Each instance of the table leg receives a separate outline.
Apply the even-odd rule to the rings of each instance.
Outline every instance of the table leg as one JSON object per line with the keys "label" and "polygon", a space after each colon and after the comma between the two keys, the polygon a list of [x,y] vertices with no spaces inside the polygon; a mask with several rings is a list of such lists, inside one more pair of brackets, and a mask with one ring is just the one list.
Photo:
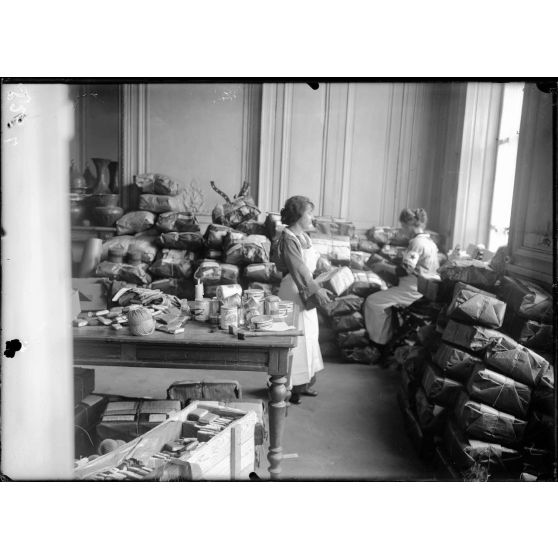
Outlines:
{"label": "table leg", "polygon": [[281,470],[281,464],[283,457],[282,439],[284,430],[287,404],[285,401],[287,394],[286,383],[287,385],[287,378],[286,373],[282,375],[271,375],[270,379],[271,385],[269,391],[270,400],[268,408],[269,418],[270,440],[269,452],[267,456],[270,465],[268,469],[271,480],[278,480]]}

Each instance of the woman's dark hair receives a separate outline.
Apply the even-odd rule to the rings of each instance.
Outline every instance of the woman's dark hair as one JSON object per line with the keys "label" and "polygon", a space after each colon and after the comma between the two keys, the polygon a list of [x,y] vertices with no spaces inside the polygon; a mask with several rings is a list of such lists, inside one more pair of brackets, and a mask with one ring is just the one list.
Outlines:
{"label": "woman's dark hair", "polygon": [[424,227],[426,226],[428,218],[425,210],[421,208],[413,209],[406,208],[401,211],[399,218],[400,222],[408,225],[418,227],[416,226]]}
{"label": "woman's dark hair", "polygon": [[310,199],[304,196],[293,196],[286,201],[284,208],[281,209],[281,220],[283,224],[289,226],[297,222],[306,211],[309,205],[313,210],[314,206]]}

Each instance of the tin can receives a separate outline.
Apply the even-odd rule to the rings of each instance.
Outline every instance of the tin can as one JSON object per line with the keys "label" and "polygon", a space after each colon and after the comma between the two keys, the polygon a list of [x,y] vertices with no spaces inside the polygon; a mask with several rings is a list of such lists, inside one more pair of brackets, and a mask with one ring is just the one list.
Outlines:
{"label": "tin can", "polygon": [[195,321],[206,322],[209,320],[210,299],[203,299],[199,301],[190,301],[189,304],[191,312],[194,317]]}
{"label": "tin can", "polygon": [[259,315],[261,316],[256,316],[252,318],[252,322],[257,330],[265,330],[271,328],[273,323],[273,317],[265,315]]}
{"label": "tin can", "polygon": [[220,322],[220,328],[224,330],[228,330],[229,326],[238,327],[238,308],[235,306],[225,306],[227,305],[221,307]]}
{"label": "tin can", "polygon": [[231,297],[237,294],[240,296],[242,295],[242,287],[238,284],[233,284],[231,285],[219,285],[216,290],[216,295],[219,300],[223,300],[227,298]]}
{"label": "tin can", "polygon": [[219,315],[220,311],[220,301],[216,298],[218,297],[213,297],[210,302],[210,315]]}
{"label": "tin can", "polygon": [[264,304],[265,314],[269,315],[273,315],[279,311],[279,304],[282,300],[278,297],[273,295],[265,298]]}

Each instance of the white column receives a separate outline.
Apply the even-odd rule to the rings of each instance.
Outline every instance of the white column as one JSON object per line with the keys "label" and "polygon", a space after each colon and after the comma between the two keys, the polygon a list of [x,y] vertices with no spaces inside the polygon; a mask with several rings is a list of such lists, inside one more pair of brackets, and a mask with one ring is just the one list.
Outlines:
{"label": "white column", "polygon": [[[69,193],[68,178],[70,140],[73,133],[73,104],[67,84],[18,85],[2,85],[2,183],[3,187],[2,214],[2,351],[8,340],[19,339],[23,346],[12,359],[2,354],[2,472],[14,479],[43,479],[54,480],[71,478],[73,463],[73,415],[71,301]],[[6,127],[16,114],[26,114],[19,123]]]}

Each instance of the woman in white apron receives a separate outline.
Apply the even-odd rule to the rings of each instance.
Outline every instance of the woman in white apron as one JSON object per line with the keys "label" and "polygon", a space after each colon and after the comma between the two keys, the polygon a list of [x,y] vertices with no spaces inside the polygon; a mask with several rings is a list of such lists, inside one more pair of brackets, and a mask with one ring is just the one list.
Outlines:
{"label": "woman in white apron", "polygon": [[[435,275],[439,266],[437,246],[424,231],[427,221],[427,215],[425,209],[404,209],[399,216],[402,230],[410,238],[408,247],[404,255],[399,285],[383,291],[379,291],[368,296],[364,305],[364,313],[366,329],[372,342],[379,346],[381,352],[393,337],[393,306],[406,307],[423,297],[417,287],[417,275],[423,275],[428,276]],[[379,352],[379,358],[388,356]]]}
{"label": "woman in white apron", "polygon": [[316,283],[312,277],[320,254],[312,246],[311,238],[304,232],[312,227],[312,213],[314,206],[310,200],[303,196],[295,196],[288,199],[281,211],[281,221],[288,226],[281,235],[278,246],[278,267],[284,274],[278,295],[281,299],[293,301],[299,309],[298,328],[304,332],[304,337],[298,337],[298,344],[292,351],[292,363],[290,380],[291,394],[290,403],[299,404],[301,395],[317,396],[317,392],[311,387],[315,382],[317,372],[323,370],[323,362],[318,340],[319,330],[316,306],[330,302],[330,292]]}

